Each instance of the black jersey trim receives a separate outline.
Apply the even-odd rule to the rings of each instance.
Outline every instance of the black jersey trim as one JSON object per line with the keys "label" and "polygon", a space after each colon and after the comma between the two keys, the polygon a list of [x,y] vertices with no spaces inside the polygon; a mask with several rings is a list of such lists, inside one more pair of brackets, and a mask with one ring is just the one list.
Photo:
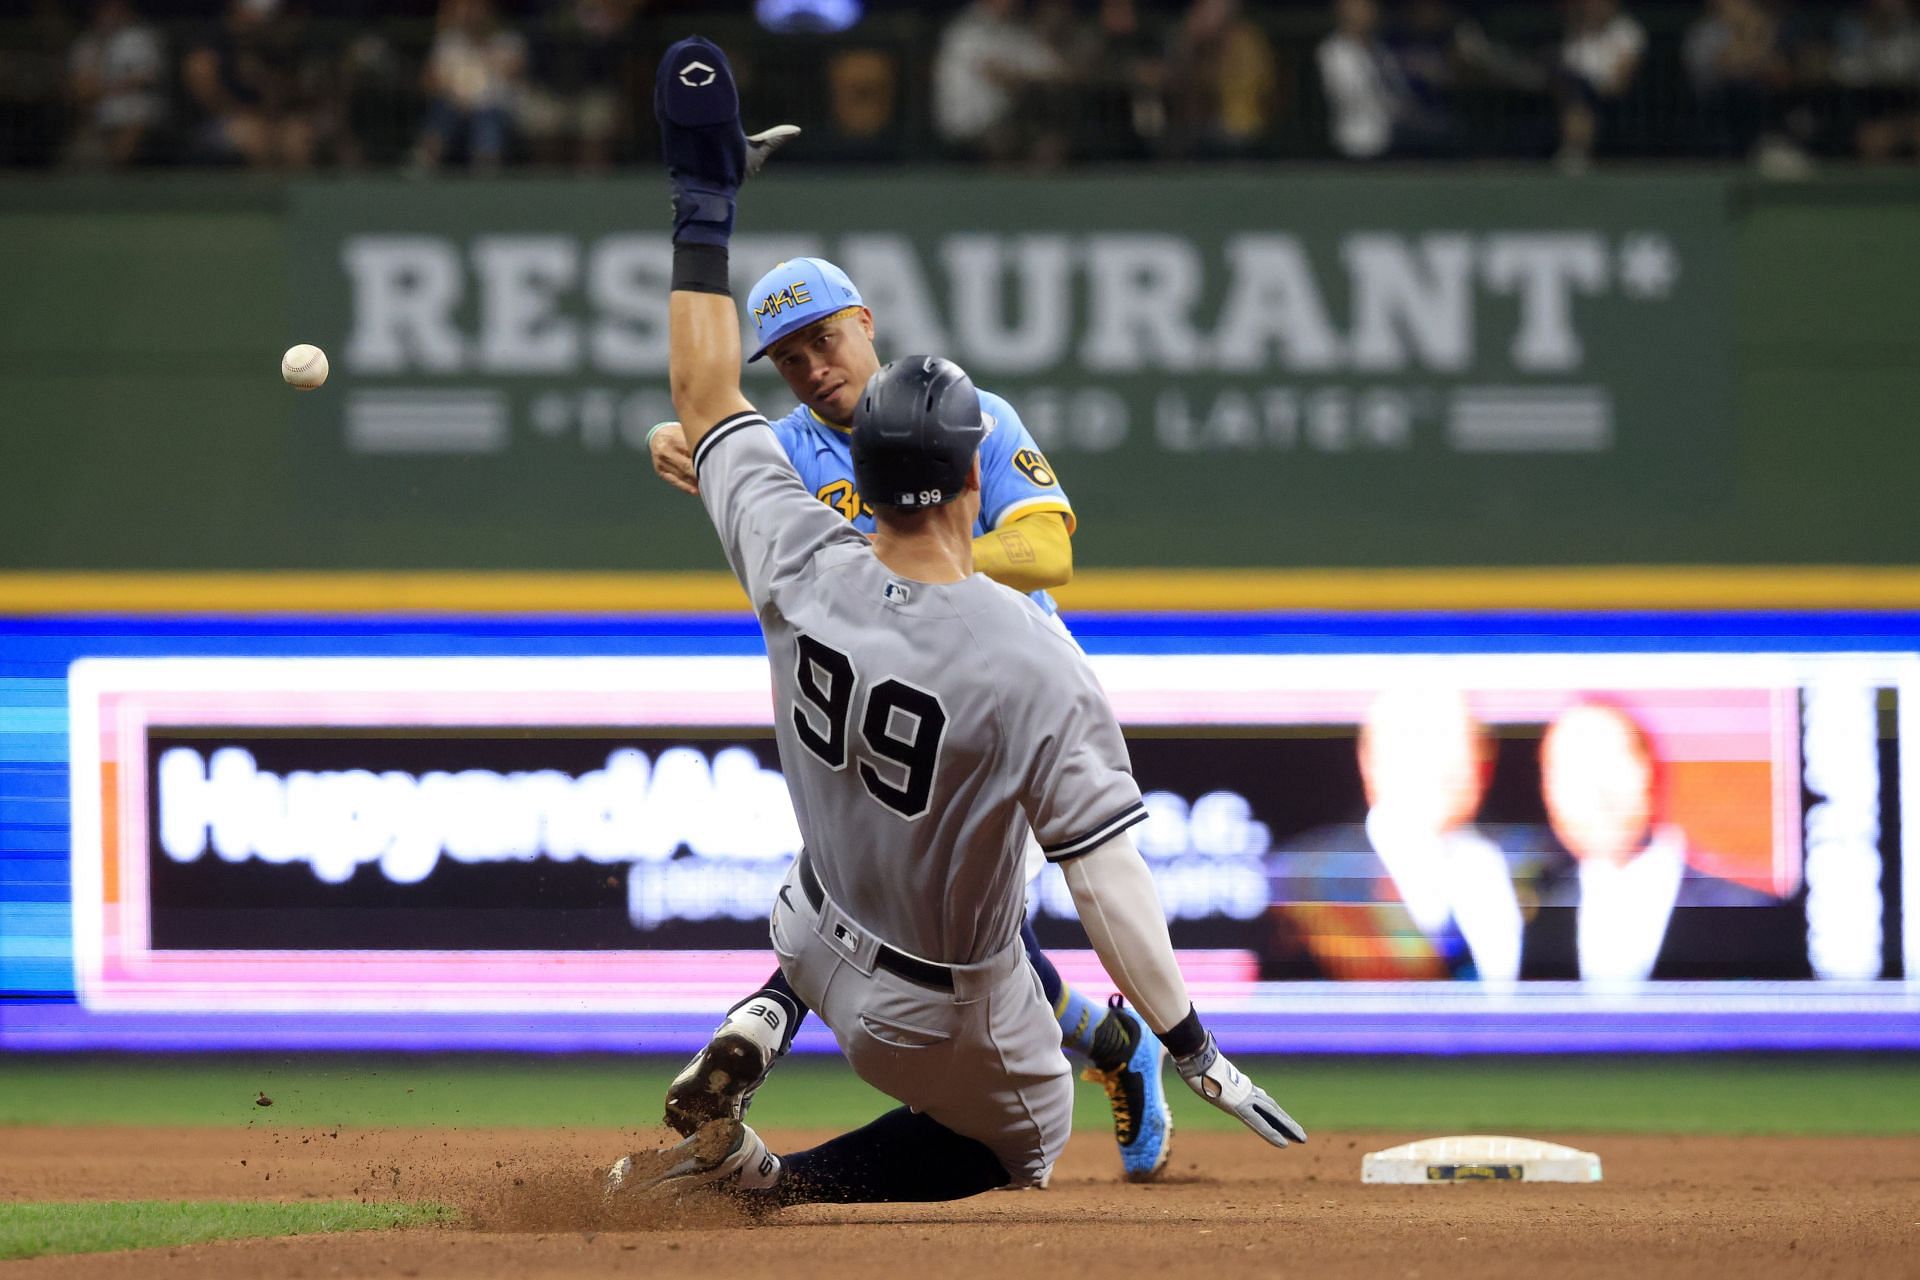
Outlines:
{"label": "black jersey trim", "polygon": [[766,418],[754,411],[744,411],[722,419],[704,436],[695,450],[693,465],[697,474],[705,459],[714,447],[724,438],[754,424],[766,424]]}
{"label": "black jersey trim", "polygon": [[1120,812],[1086,833],[1073,839],[1042,847],[1043,854],[1049,862],[1063,862],[1091,851],[1122,831],[1145,820],[1148,814],[1142,801],[1135,801]]}

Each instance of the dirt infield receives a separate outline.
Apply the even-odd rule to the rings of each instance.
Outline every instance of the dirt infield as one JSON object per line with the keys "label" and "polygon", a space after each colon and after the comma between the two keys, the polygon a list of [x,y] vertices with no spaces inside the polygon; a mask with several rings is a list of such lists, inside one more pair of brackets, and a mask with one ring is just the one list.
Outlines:
{"label": "dirt infield", "polygon": [[[567,1131],[346,1131],[0,1128],[0,1198],[19,1200],[171,1198],[436,1198],[462,1208],[468,1227],[228,1243],[0,1264],[4,1276],[224,1280],[229,1277],[433,1277],[474,1280],[625,1275],[805,1280],[882,1275],[924,1280],[1008,1280],[1028,1276],[1144,1280],[1256,1276],[1381,1280],[1497,1275],[1679,1277],[1920,1276],[1920,1140],[1553,1136],[1601,1152],[1607,1180],[1596,1186],[1504,1185],[1361,1187],[1360,1155],[1422,1134],[1317,1135],[1307,1148],[1274,1153],[1237,1134],[1180,1134],[1168,1180],[1145,1187],[1117,1183],[1117,1157],[1097,1134],[1077,1136],[1048,1192],[994,1194],[947,1206],[811,1207],[754,1226],[717,1211],[655,1223],[612,1222],[597,1201],[593,1170],[652,1135]],[[810,1135],[774,1132],[776,1148],[801,1145]]]}

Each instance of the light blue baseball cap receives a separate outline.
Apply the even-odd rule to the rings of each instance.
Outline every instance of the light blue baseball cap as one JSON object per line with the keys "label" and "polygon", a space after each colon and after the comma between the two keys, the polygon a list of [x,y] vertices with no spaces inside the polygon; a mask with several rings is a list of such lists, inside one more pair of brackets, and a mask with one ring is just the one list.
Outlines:
{"label": "light blue baseball cap", "polygon": [[757,347],[748,362],[760,359],[771,345],[790,334],[847,307],[864,305],[862,297],[844,270],[820,257],[799,257],[779,263],[753,286],[747,301],[756,331]]}

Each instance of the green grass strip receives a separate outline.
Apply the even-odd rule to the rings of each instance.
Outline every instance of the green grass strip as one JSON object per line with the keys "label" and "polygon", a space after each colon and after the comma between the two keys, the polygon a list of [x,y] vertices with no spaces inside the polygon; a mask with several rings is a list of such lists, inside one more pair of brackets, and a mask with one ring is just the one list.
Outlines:
{"label": "green grass strip", "polygon": [[347,1201],[290,1203],[207,1201],[128,1201],[114,1202],[30,1203],[0,1204],[0,1261],[59,1254],[91,1253],[222,1240],[431,1225],[451,1220],[451,1211],[437,1205],[369,1204]]}
{"label": "green grass strip", "polygon": [[[1347,1062],[1280,1060],[1248,1063],[1248,1071],[1308,1127],[1450,1133],[1514,1133],[1585,1132],[1768,1135],[1864,1136],[1920,1133],[1920,1056],[1757,1055],[1696,1057],[1364,1059]],[[1233,1123],[1209,1107],[1178,1112],[1209,1127]]]}
{"label": "green grass strip", "polygon": [[[1598,1132],[1860,1135],[1920,1133],[1920,1055],[1726,1055],[1689,1057],[1246,1058],[1239,1063],[1311,1130]],[[444,1056],[315,1056],[0,1056],[0,1124],[248,1124],[289,1127],[643,1127],[657,1123],[666,1083],[681,1061],[654,1057]],[[752,1118],[762,1126],[843,1129],[862,1124],[895,1104],[855,1078],[837,1057],[809,1055],[784,1060],[756,1100]],[[1169,1070],[1166,1081],[1179,1127],[1228,1129],[1235,1123],[1194,1098]],[[1077,1087],[1076,1127],[1095,1132],[1109,1124],[1104,1096],[1092,1085]]]}

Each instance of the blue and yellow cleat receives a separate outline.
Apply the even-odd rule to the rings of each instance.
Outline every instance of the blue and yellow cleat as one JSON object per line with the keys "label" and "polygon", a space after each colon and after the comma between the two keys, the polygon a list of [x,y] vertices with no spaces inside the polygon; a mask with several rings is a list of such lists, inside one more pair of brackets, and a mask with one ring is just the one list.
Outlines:
{"label": "blue and yellow cleat", "polygon": [[[1151,1181],[1163,1171],[1169,1158],[1173,1126],[1161,1075],[1167,1052],[1159,1040],[1149,1032],[1140,1019],[1123,1008],[1121,997],[1115,994],[1109,1002],[1109,1011],[1096,1037],[1095,1064],[1083,1069],[1082,1078],[1102,1086],[1109,1097],[1125,1179],[1136,1182]],[[1099,1052],[1110,1045],[1126,1054],[1113,1068],[1103,1069],[1096,1063],[1109,1055]]]}

